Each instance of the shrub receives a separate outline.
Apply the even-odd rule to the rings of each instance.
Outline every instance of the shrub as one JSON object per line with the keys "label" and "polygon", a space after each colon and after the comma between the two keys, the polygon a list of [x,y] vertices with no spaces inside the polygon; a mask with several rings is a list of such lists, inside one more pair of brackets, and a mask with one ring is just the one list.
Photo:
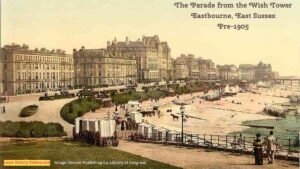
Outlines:
{"label": "shrub", "polygon": [[112,97],[116,95],[116,92],[114,90],[111,94]]}
{"label": "shrub", "polygon": [[20,122],[16,122],[7,121],[3,122],[0,122],[0,136],[3,137],[59,137],[67,135],[64,131],[64,130],[62,125],[58,123],[48,123],[46,124],[42,122],[37,121],[27,122],[22,121]]}
{"label": "shrub", "polygon": [[38,111],[38,106],[36,105],[31,105],[24,107],[21,111],[19,115],[21,117],[28,117],[34,114]]}
{"label": "shrub", "polygon": [[[61,117],[66,121],[72,124],[74,124],[75,117],[76,118],[81,116],[85,113],[91,110],[92,108],[97,109],[101,107],[101,103],[93,98],[89,97],[85,97],[85,98],[75,100],[64,105],[60,112]],[[70,111],[71,110],[73,111]]]}
{"label": "shrub", "polygon": [[69,113],[72,113],[73,111],[73,105],[71,104],[69,104]]}
{"label": "shrub", "polygon": [[47,95],[46,97],[46,95],[39,98],[40,101],[54,100],[59,99],[71,98],[75,97],[75,94],[66,94],[58,95],[56,92],[54,96],[49,96]]}
{"label": "shrub", "polygon": [[116,94],[113,98],[112,96],[112,101],[116,103],[117,104],[125,104],[130,100],[146,100],[152,98],[159,98],[165,96],[167,96],[168,92],[164,91],[156,90],[157,91],[145,92],[131,92],[119,94]]}

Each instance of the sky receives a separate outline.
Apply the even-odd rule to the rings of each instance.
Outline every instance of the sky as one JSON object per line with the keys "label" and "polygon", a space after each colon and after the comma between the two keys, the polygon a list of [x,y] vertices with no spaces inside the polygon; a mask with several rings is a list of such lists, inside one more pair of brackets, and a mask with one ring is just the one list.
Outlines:
{"label": "sky", "polygon": [[[217,64],[256,64],[260,61],[271,63],[274,70],[285,76],[289,75],[300,76],[300,0],[278,0],[273,2],[282,3],[293,3],[292,8],[288,9],[196,9],[189,8],[185,9],[175,8],[174,4],[175,0],[1,0],[1,46],[12,43],[27,44],[32,48],[40,48],[45,47],[49,49],[60,48],[71,54],[73,49],[83,46],[87,48],[105,48],[107,41],[111,41],[116,37],[118,41],[124,41],[127,35],[130,40],[136,40],[145,36],[159,35],[161,41],[167,41],[171,49],[171,54],[174,58],[183,53],[190,53],[207,59],[211,59]],[[277,20],[258,19],[254,20],[242,19],[225,20],[217,19],[194,19],[190,16],[192,12],[203,13],[215,13],[219,14],[228,13],[233,14],[238,12],[247,13],[276,13]],[[248,31],[242,30],[221,30],[215,25],[219,23],[230,24],[249,24],[250,28]],[[211,2],[233,3],[240,2],[236,0],[211,0]],[[209,2],[209,0],[180,0],[186,3],[194,2],[201,3]],[[252,0],[243,0],[244,4]],[[269,4],[273,0],[264,0]]]}

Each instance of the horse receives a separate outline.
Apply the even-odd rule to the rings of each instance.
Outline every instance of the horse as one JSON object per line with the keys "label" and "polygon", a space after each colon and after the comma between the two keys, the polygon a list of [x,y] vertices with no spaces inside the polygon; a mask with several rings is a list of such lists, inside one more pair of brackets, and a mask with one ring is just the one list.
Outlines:
{"label": "horse", "polygon": [[177,118],[177,122],[179,120],[179,116],[175,115],[176,114],[171,114],[172,118],[173,116],[173,122],[175,118],[176,120]]}
{"label": "horse", "polygon": [[146,111],[142,111],[139,113],[141,113],[143,117],[148,116],[149,116],[149,113]]}
{"label": "horse", "polygon": [[155,110],[154,110],[150,112],[151,117],[152,116],[155,116]]}
{"label": "horse", "polygon": [[147,116],[153,116],[151,115],[155,116],[155,111],[141,111],[141,112],[144,118],[145,116],[149,117]]}

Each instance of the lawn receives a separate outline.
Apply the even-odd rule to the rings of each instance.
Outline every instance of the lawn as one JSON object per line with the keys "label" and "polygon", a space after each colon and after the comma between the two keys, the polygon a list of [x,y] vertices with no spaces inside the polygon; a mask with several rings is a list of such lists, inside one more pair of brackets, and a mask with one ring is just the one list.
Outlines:
{"label": "lawn", "polygon": [[[74,169],[79,168],[89,169],[100,168],[110,169],[115,168],[123,168],[138,169],[149,168],[156,169],[160,168],[169,169],[174,169],[179,168],[170,165],[155,161],[136,155],[121,151],[108,148],[89,146],[82,143],[77,142],[63,141],[57,141],[53,142],[47,142],[39,143],[32,145],[23,146],[19,145],[11,145],[1,146],[0,153],[0,166],[3,166],[3,159],[36,159],[51,160],[51,166],[46,168]],[[63,165],[59,164],[55,164],[55,162],[67,162],[70,161],[74,161],[82,163],[89,161],[100,162],[100,164],[89,164],[91,165],[83,164],[67,164]],[[143,163],[138,165],[134,164],[115,164],[117,165],[108,164],[113,161],[118,162],[127,162],[131,163],[138,162]]]}
{"label": "lawn", "polygon": [[97,109],[101,107],[101,106],[100,102],[90,97],[83,97],[85,98],[75,100],[71,102],[64,105],[60,112],[61,117],[66,121],[72,124],[74,124],[75,117],[76,118],[81,116],[85,113],[91,110],[92,109]]}

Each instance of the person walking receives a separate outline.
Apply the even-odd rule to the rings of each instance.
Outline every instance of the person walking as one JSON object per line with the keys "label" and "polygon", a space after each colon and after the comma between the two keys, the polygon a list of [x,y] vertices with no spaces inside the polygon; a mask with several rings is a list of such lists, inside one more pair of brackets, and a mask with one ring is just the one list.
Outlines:
{"label": "person walking", "polygon": [[273,131],[270,131],[270,135],[267,138],[267,150],[268,164],[273,164],[275,155],[276,147],[276,139],[273,135]]}
{"label": "person walking", "polygon": [[262,145],[263,145],[261,140],[260,137],[260,133],[258,133],[257,132],[256,137],[253,143],[254,148],[255,164],[258,165],[263,165],[263,154]]}

